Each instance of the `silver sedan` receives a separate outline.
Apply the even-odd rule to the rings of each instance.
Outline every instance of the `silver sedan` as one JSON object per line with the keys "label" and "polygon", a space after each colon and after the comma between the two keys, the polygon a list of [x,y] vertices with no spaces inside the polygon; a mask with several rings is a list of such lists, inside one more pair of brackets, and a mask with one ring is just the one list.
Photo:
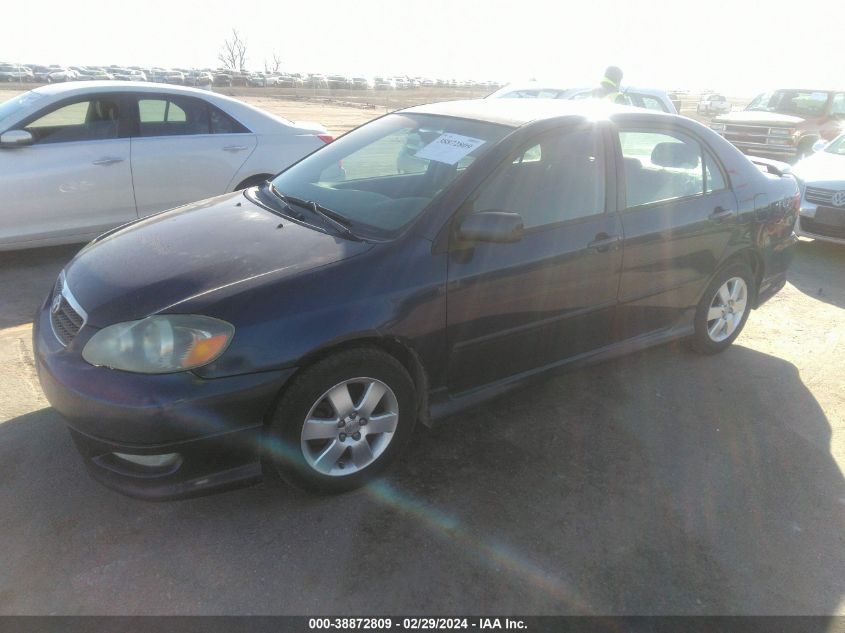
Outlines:
{"label": "silver sedan", "polygon": [[845,245],[845,133],[828,144],[815,146],[816,152],[797,163],[792,170],[802,183],[802,197],[800,215],[795,230],[798,235]]}

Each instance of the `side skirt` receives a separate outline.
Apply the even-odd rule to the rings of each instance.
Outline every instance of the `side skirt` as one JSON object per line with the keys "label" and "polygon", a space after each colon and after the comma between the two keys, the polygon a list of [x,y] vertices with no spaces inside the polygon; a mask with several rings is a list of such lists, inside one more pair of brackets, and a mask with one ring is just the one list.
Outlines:
{"label": "side skirt", "polygon": [[492,383],[456,394],[449,394],[445,386],[430,393],[430,419],[426,425],[433,426],[444,418],[508,392],[548,378],[562,372],[598,363],[689,336],[694,333],[694,326],[690,323],[685,325],[661,329],[559,361],[545,366],[517,374]]}

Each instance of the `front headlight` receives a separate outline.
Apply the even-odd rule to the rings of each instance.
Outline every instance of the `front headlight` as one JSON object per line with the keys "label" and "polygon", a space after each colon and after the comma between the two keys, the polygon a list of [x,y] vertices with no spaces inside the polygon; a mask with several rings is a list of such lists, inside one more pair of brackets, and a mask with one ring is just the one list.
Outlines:
{"label": "front headlight", "polygon": [[793,128],[770,128],[770,135],[775,136],[789,137],[795,134],[797,130]]}
{"label": "front headlight", "polygon": [[209,317],[196,315],[157,315],[140,320],[112,325],[97,332],[85,345],[82,355],[89,364],[138,373],[159,374],[189,370],[212,362],[224,352],[234,335],[234,327],[227,322]]}
{"label": "front headlight", "polygon": [[718,132],[720,133],[725,131],[726,127],[726,125],[722,123],[711,123],[710,127],[713,131]]}

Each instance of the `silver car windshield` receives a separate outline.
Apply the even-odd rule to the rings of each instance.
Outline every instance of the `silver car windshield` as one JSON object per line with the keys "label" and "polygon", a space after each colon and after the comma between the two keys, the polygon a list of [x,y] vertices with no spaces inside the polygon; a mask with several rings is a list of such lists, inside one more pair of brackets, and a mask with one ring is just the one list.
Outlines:
{"label": "silver car windshield", "polygon": [[845,155],[845,133],[835,139],[824,148],[824,152],[840,155]]}
{"label": "silver car windshield", "polygon": [[280,194],[318,204],[349,221],[357,233],[376,237],[391,237],[416,218],[432,199],[463,173],[468,166],[513,129],[492,123],[432,115],[396,113],[380,118],[342,137],[296,164],[275,178],[271,183]]}

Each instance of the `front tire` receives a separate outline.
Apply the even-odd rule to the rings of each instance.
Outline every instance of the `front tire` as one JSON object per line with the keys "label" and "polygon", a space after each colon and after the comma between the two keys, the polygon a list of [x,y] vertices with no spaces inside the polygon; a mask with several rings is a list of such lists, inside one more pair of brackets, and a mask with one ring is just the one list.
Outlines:
{"label": "front tire", "polygon": [[267,430],[265,457],[288,483],[313,492],[340,493],[360,487],[382,472],[410,440],[417,418],[414,384],[406,369],[394,357],[377,349],[367,347],[342,351],[313,364],[296,377],[279,402]]}
{"label": "front tire", "polygon": [[698,353],[713,354],[726,350],[740,334],[748,318],[756,291],[754,277],[747,264],[738,262],[725,268],[716,275],[704,294],[697,307],[694,322],[695,331],[691,339],[692,346]]}

